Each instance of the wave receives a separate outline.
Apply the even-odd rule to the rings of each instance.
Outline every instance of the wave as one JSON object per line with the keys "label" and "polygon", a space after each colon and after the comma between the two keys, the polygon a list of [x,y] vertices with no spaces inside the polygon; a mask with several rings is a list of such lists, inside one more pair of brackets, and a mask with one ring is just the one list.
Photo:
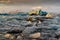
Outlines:
{"label": "wave", "polygon": [[18,14],[0,14],[0,16],[27,16],[29,14],[25,14],[22,13]]}

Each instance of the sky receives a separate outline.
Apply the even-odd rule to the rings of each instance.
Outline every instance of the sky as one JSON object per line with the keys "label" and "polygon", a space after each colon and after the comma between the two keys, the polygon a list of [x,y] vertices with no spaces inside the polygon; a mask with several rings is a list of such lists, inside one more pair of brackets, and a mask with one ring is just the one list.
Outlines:
{"label": "sky", "polygon": [[0,0],[0,13],[3,13],[12,11],[19,10],[17,11],[27,12],[31,10],[32,9],[37,9],[38,8],[48,12],[52,12],[56,13],[54,12],[60,13],[60,0],[6,0],[6,1],[4,0]]}

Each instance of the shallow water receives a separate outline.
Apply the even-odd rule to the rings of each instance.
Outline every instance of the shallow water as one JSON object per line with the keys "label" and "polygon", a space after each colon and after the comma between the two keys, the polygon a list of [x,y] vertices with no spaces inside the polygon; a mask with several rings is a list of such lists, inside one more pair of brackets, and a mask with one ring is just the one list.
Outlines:
{"label": "shallow water", "polygon": [[[2,15],[0,15],[0,25],[0,32],[3,32],[3,33],[9,29],[10,28],[14,26],[18,26],[18,28],[23,20],[24,22],[24,18],[26,18],[30,15],[26,16],[26,15],[14,14],[15,15],[10,14],[12,15],[6,14]],[[43,22],[42,25],[43,23],[42,27],[43,26],[46,24],[48,25],[45,26],[48,26],[49,23],[49,25],[52,24],[51,26],[55,24],[59,24],[58,25],[60,24],[60,20],[59,22],[60,18],[57,19],[54,19],[45,21],[45,24]],[[8,39],[4,38],[4,34],[0,34],[0,40],[10,40]],[[6,27],[8,29],[5,30]],[[1,29],[1,28],[5,28],[3,29]],[[24,24],[24,23],[23,22],[23,24]],[[2,30],[3,31],[1,31],[1,30]]]}

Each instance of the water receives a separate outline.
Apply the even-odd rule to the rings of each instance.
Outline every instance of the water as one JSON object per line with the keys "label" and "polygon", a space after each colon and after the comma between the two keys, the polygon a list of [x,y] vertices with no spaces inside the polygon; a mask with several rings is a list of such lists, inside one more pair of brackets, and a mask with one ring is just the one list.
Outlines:
{"label": "water", "polygon": [[[0,29],[0,32],[5,32],[6,31],[10,28],[15,27],[20,27],[22,25],[20,24],[25,24],[25,25],[30,23],[26,22],[24,23],[22,22],[26,20],[24,19],[29,17],[29,15],[27,14],[0,14],[0,28],[4,28],[4,29]],[[60,18],[55,18],[51,20],[50,19],[46,21],[44,21],[41,25],[41,26],[45,26],[43,25],[48,26],[49,26],[53,27],[51,26],[56,25],[60,25]],[[4,34],[0,34],[0,39],[2,40],[6,40],[4,39],[9,40],[9,39],[4,38]],[[5,29],[6,27],[8,29]],[[56,27],[57,29],[57,26]],[[58,27],[59,27],[60,26],[58,26]],[[23,28],[22,27],[22,29],[23,29]],[[2,30],[3,31],[1,31],[1,30]],[[46,24],[46,25],[45,25],[45,24]],[[52,24],[52,25],[51,25],[51,24]]]}

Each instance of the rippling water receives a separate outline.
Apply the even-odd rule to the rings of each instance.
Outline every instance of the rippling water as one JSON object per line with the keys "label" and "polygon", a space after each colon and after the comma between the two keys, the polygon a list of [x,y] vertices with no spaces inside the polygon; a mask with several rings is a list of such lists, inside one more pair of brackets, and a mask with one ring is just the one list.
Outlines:
{"label": "rippling water", "polygon": [[[10,26],[8,26],[8,25],[14,26],[14,25],[20,25],[20,22],[24,19],[24,17],[28,16],[28,14],[0,14],[0,28],[10,28]],[[47,23],[51,24],[51,22],[53,22],[52,24],[57,24],[57,23],[60,24],[60,18],[57,18],[57,19],[52,19],[52,21],[50,22],[49,21],[46,21]],[[0,34],[0,37],[2,40],[5,40],[3,37],[3,35]],[[6,40],[9,40],[9,39],[6,39]],[[4,30],[3,30],[4,33]],[[7,25],[7,24],[9,24]]]}
{"label": "rippling water", "polygon": [[[18,26],[20,24],[21,20],[23,17],[23,16],[27,16],[27,14],[0,14],[0,28],[10,28],[12,26]],[[0,40],[8,40],[10,39],[5,39],[3,34],[0,34]],[[0,32],[4,32],[5,30],[4,29],[0,29]],[[4,31],[1,31],[2,30]]]}
{"label": "rippling water", "polygon": [[[8,21],[12,22],[11,23],[11,25],[15,25],[13,24],[15,23],[19,24],[23,19],[29,16],[28,14],[0,14],[0,27],[2,25],[3,27],[6,23],[7,24]],[[51,23],[52,22],[55,23],[60,23],[60,18],[55,18],[53,19],[46,22],[49,23],[47,22]],[[50,21],[52,21],[50,22],[49,21]]]}

